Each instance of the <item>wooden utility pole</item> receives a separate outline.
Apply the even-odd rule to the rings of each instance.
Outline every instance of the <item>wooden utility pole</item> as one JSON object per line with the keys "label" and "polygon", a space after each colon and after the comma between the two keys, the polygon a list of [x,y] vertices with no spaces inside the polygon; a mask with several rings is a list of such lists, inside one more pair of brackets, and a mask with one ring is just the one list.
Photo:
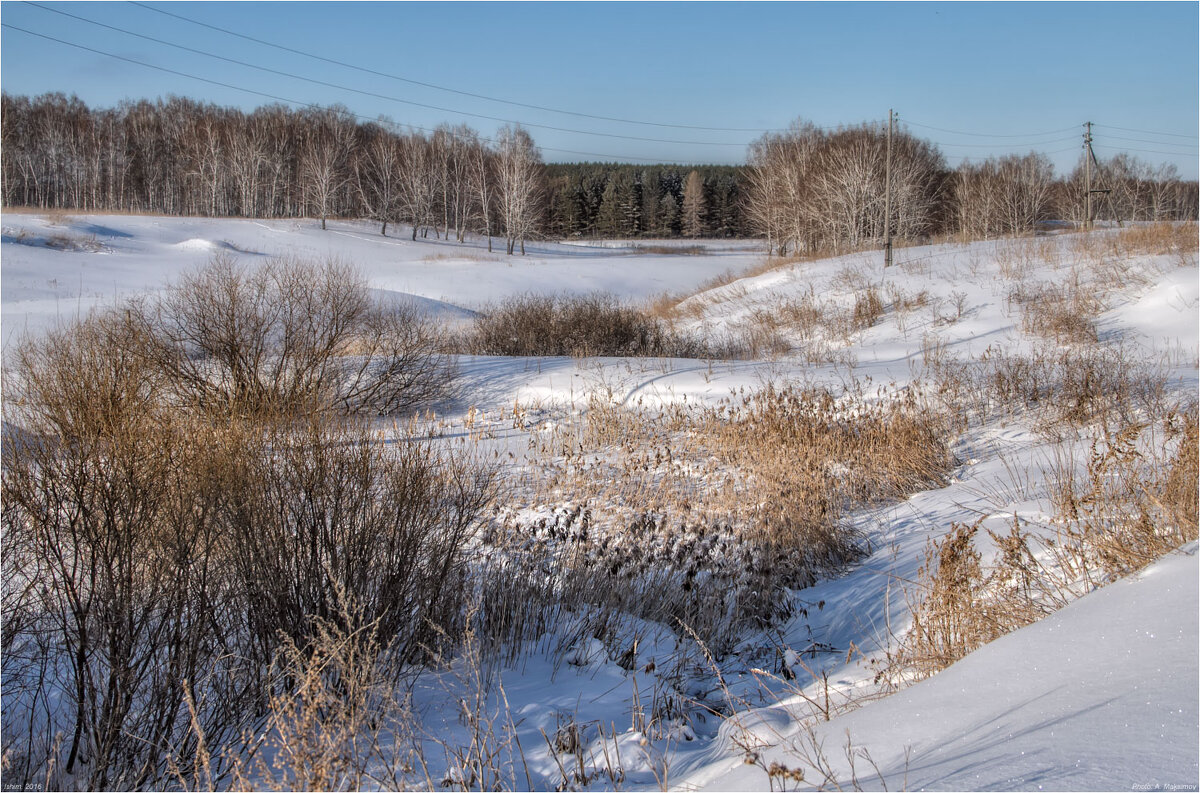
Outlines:
{"label": "wooden utility pole", "polygon": [[885,267],[889,267],[893,264],[892,255],[891,224],[891,182],[890,178],[892,143],[892,137],[894,118],[893,110],[889,108],[885,165],[885,215],[884,219]]}

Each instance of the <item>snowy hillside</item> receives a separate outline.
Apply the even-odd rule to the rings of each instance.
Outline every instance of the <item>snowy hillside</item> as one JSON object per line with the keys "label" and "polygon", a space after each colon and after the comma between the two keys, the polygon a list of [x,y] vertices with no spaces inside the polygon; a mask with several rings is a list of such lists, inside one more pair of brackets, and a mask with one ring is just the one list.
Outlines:
{"label": "snowy hillside", "polygon": [[[487,252],[486,243],[381,237],[369,223],[220,220],[160,217],[4,215],[0,306],[6,361],[22,339],[140,293],[155,291],[219,254],[252,266],[271,257],[339,258],[359,268],[379,297],[413,303],[435,321],[468,328],[476,313],[513,295],[607,292],[660,313],[674,330],[738,352],[734,359],[459,356],[455,395],[423,417],[420,431],[499,465],[504,479],[488,536],[514,531],[521,543],[479,542],[480,556],[557,551],[571,542],[608,565],[612,548],[642,544],[674,560],[701,547],[686,584],[722,604],[723,547],[692,524],[736,536],[739,520],[767,512],[754,498],[753,451],[755,397],[793,388],[828,394],[830,419],[862,435],[855,420],[936,417],[948,458],[933,478],[914,477],[856,500],[842,521],[858,548],[852,562],[820,575],[809,587],[785,588],[763,621],[717,620],[711,634],[729,642],[710,649],[677,625],[614,607],[602,631],[586,604],[554,606],[555,623],[511,653],[474,662],[469,653],[415,678],[409,705],[424,763],[414,785],[467,784],[470,747],[484,733],[494,742],[497,784],[511,788],[742,790],[826,788],[904,789],[1168,789],[1200,783],[1199,565],[1194,541],[1127,578],[1062,566],[1071,533],[1119,520],[1078,493],[1110,483],[1161,481],[1179,458],[1200,385],[1200,288],[1195,241],[1162,245],[1118,230],[902,248],[887,271],[877,251],[767,266],[755,243],[708,242],[704,253],[648,253],[633,243],[537,244],[522,258]],[[978,649],[934,675],[906,641],[941,542],[955,526],[973,526],[983,576],[1006,559],[1003,539],[1014,526],[1024,532],[1046,588],[1023,602],[1049,614]],[[627,533],[641,497],[664,528],[679,522],[682,534],[642,541]],[[673,593],[685,582],[680,567],[643,573],[645,592]],[[855,481],[866,455],[827,465],[832,480]],[[987,581],[988,597],[1013,583],[999,575]],[[723,417],[744,436],[730,438],[712,417]]]}

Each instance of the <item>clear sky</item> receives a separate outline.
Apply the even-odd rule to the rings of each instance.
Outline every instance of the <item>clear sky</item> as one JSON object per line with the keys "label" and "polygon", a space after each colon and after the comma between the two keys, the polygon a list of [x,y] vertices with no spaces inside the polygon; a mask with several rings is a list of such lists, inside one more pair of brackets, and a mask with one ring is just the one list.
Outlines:
{"label": "clear sky", "polygon": [[[748,141],[801,117],[823,127],[885,120],[891,107],[912,133],[937,143],[951,167],[968,158],[1034,150],[1049,154],[1060,172],[1069,171],[1079,156],[1084,121],[1093,121],[1096,153],[1104,158],[1124,149],[1153,164],[1173,162],[1185,178],[1196,178],[1200,92],[1197,3],[814,3],[771,2],[473,3],[311,2],[47,3],[5,2],[0,4],[0,84],[9,94],[74,93],[91,106],[110,107],[123,100],[181,95],[248,110],[279,98],[295,105],[340,103],[366,119],[387,118],[426,129],[444,122],[470,125],[488,137],[506,120],[525,124],[549,161],[604,160],[743,163]],[[201,53],[237,60],[287,75],[223,61]]]}

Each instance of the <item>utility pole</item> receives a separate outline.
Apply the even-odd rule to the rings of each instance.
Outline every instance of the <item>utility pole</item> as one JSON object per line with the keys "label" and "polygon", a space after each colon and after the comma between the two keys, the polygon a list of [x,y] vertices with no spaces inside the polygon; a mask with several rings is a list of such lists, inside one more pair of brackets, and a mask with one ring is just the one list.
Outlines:
{"label": "utility pole", "polygon": [[1085,216],[1084,229],[1088,231],[1092,230],[1092,220],[1093,216],[1092,205],[1092,191],[1091,168],[1093,158],[1092,149],[1092,137],[1091,133],[1092,121],[1085,122],[1084,146],[1086,150],[1085,161]]}
{"label": "utility pole", "polygon": [[1101,174],[1100,167],[1093,151],[1092,122],[1085,122],[1084,147],[1086,151],[1085,158],[1085,230],[1091,230],[1093,226],[1093,194],[1101,194],[1105,196],[1109,204],[1110,211],[1117,220],[1118,225],[1123,227],[1123,223],[1117,215],[1112,202],[1111,189],[1097,187],[1093,187],[1092,173],[1095,166],[1096,179],[1099,183]]}
{"label": "utility pole", "polygon": [[884,232],[885,268],[891,266],[893,262],[891,232],[891,182],[890,178],[892,143],[892,136],[894,120],[894,111],[889,108],[885,165],[885,205]]}

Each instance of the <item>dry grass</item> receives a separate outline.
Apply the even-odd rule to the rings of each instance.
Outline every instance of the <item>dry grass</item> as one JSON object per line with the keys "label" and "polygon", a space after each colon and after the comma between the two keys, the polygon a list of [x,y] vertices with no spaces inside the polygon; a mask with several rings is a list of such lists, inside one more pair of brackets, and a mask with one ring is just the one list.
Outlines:
{"label": "dry grass", "polygon": [[1138,225],[1122,230],[1112,237],[1109,247],[1113,256],[1120,258],[1136,255],[1150,254],[1157,255],[1195,253],[1200,245],[1196,222],[1185,223],[1157,223],[1146,225]]}
{"label": "dry grass", "polygon": [[[684,622],[723,652],[746,628],[766,626],[788,606],[783,587],[803,587],[860,554],[860,541],[843,516],[864,505],[900,497],[938,482],[950,464],[944,426],[935,414],[909,402],[840,404],[825,392],[769,388],[736,404],[700,411],[673,408],[652,415],[593,399],[583,423],[564,423],[532,440],[543,478],[526,486],[528,495],[500,517],[491,541],[517,542],[534,566],[555,570],[555,580],[545,588],[570,602],[590,603],[670,625]],[[561,503],[566,497],[574,503],[530,524],[517,507]],[[524,604],[539,582],[523,579],[511,602]]]}
{"label": "dry grass", "polygon": [[505,262],[504,257],[474,250],[469,248],[464,248],[451,253],[442,252],[427,254],[421,257],[421,261],[429,262],[452,261],[462,261],[495,262],[500,263]]}
{"label": "dry grass", "polygon": [[677,246],[664,244],[653,244],[648,243],[634,245],[633,250],[640,254],[693,256],[704,255],[708,252],[704,245],[698,244]]}
{"label": "dry grass", "polygon": [[1060,461],[1055,475],[1055,519],[1048,526],[1030,527],[1015,517],[1006,535],[987,530],[997,553],[991,567],[984,567],[974,541],[984,519],[972,525],[955,524],[943,539],[929,543],[912,605],[912,627],[896,651],[885,656],[879,674],[894,684],[930,676],[991,640],[1032,622],[1096,588],[1141,569],[1198,536],[1197,505],[1200,470],[1197,463],[1197,413],[1194,405],[1161,422],[1166,436],[1155,445],[1146,424],[1131,424],[1095,439],[1082,477],[1069,457]]}
{"label": "dry grass", "polygon": [[[729,269],[701,283],[701,284],[691,291],[677,294],[663,293],[652,300],[648,309],[653,316],[667,320],[678,318],[681,313],[692,318],[700,318],[708,300],[692,300],[703,293],[729,285],[747,276],[747,274],[738,274]],[[688,301],[692,303],[685,309],[680,309],[681,305]]]}
{"label": "dry grass", "polygon": [[1020,309],[1022,329],[1028,333],[1051,339],[1060,345],[1093,343],[1098,340],[1095,319],[1104,309],[1104,305],[1094,291],[1085,288],[1076,276],[1071,282],[1063,284],[1040,283],[1036,284],[1023,283],[1010,292],[1007,299],[1010,305],[1016,304]]}
{"label": "dry grass", "polygon": [[1123,346],[1083,345],[1066,349],[1053,345],[1041,345],[1029,353],[1014,353],[1000,347],[991,347],[975,361],[958,360],[931,337],[926,337],[920,374],[947,413],[955,417],[956,425],[965,426],[999,419],[1023,417],[1050,438],[1093,424],[1161,419],[1168,408],[1166,397],[1167,373],[1159,361],[1145,361],[1136,350]]}

